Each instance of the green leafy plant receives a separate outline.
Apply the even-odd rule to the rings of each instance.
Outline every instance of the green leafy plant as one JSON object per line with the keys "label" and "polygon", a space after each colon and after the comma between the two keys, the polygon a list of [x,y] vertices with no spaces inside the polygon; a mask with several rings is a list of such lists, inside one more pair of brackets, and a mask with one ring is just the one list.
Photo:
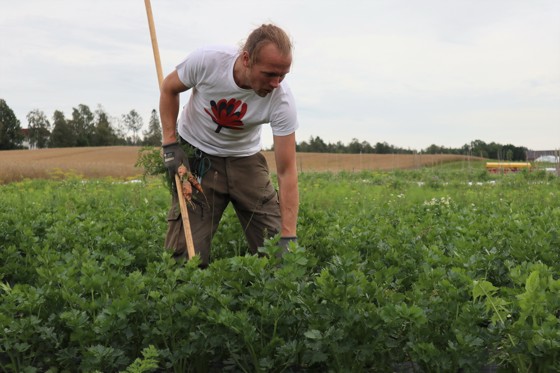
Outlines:
{"label": "green leafy plant", "polygon": [[[82,180],[76,176],[55,181],[28,181],[0,186],[0,371],[82,371],[175,372],[239,371],[256,372],[373,371],[480,371],[490,365],[501,371],[558,372],[560,264],[559,239],[560,196],[558,179],[533,175],[498,175],[481,181],[475,172],[437,168],[386,173],[300,174],[301,201],[297,244],[280,259],[277,237],[267,240],[257,256],[248,255],[242,230],[232,209],[226,210],[221,228],[213,239],[212,265],[201,271],[196,259],[178,264],[163,247],[170,192],[148,173],[141,183],[119,183],[109,180]],[[158,149],[150,149],[150,157],[155,175],[164,174]]]}

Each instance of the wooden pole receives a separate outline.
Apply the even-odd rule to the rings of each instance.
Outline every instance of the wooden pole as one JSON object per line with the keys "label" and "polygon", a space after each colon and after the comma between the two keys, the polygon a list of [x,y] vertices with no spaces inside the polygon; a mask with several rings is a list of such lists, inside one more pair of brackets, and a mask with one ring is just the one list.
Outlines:
{"label": "wooden pole", "polygon": [[150,0],[145,0],[145,4],[147,15],[150,34],[155,63],[158,81],[158,87],[162,88],[161,86],[163,79],[161,62],[159,53],[159,49],[157,39],[153,17]]}
{"label": "wooden pole", "polygon": [[194,245],[192,237],[192,233],[190,227],[190,222],[187,208],[185,199],[182,193],[181,181],[179,175],[175,174],[175,180],[182,219],[185,237],[188,256],[189,259],[193,258],[195,254]]}
{"label": "wooden pole", "polygon": [[[186,243],[188,258],[190,259],[195,256],[194,244],[193,242],[188,211],[182,191],[182,184],[179,175],[175,174],[175,181],[178,197]],[[153,51],[157,74],[158,80],[158,87],[161,89],[163,79],[162,68],[160,58],[159,51],[151,7],[150,0],[145,0],[145,4],[147,15]]]}

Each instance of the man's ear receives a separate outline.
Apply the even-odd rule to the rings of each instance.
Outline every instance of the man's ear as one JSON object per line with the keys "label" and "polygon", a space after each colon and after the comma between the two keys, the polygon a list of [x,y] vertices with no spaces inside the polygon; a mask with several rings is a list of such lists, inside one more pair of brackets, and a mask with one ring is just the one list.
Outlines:
{"label": "man's ear", "polygon": [[247,51],[243,51],[242,54],[242,59],[243,65],[246,69],[247,68],[250,66],[250,62],[249,53]]}

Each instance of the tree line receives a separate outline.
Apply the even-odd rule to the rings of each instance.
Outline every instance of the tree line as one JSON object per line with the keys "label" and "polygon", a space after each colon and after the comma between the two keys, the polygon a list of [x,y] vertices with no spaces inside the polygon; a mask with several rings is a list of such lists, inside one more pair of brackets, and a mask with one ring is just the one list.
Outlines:
{"label": "tree line", "polygon": [[[73,108],[71,118],[66,118],[62,111],[57,110],[53,113],[52,122],[41,110],[31,110],[26,117],[28,124],[26,136],[19,121],[4,99],[0,99],[0,150],[19,149],[23,148],[23,143],[26,139],[30,148],[132,145],[159,146],[162,140],[160,120],[156,110],[152,110],[147,130],[138,135],[143,127],[143,119],[134,109],[118,118],[111,118],[100,106],[93,112],[87,105],[81,104]],[[318,136],[311,136],[309,140],[298,142],[295,149],[299,152],[365,154],[456,154],[477,156],[485,158],[513,161],[523,161],[527,159],[527,148],[508,144],[504,145],[493,142],[487,143],[481,140],[475,140],[458,148],[449,148],[435,144],[419,151],[408,148],[397,147],[384,142],[378,142],[373,145],[366,141],[352,140],[348,145],[341,142],[327,143]]]}
{"label": "tree line", "polygon": [[4,99],[0,99],[0,150],[21,149],[25,147],[23,142],[27,142],[29,148],[51,148],[97,146],[132,145],[150,145],[157,146],[161,145],[162,135],[159,117],[155,109],[151,112],[148,126],[148,130],[139,135],[140,131],[144,125],[143,120],[135,109],[117,119],[113,118],[100,106],[94,112],[87,105],[81,104],[73,108],[71,117],[67,118],[62,111],[55,110],[50,120],[43,111],[36,109],[29,112],[26,117],[28,125],[25,131],[21,128],[21,123]]}
{"label": "tree line", "polygon": [[309,140],[300,142],[296,146],[297,152],[337,153],[360,154],[413,154],[417,153],[424,154],[453,154],[477,156],[485,158],[513,161],[526,161],[528,148],[515,146],[510,144],[504,145],[493,142],[488,144],[481,140],[475,140],[458,148],[448,148],[443,146],[433,145],[419,151],[408,148],[397,147],[384,142],[378,142],[372,145],[366,141],[360,141],[354,138],[349,144],[344,144],[339,141],[335,143],[326,143],[319,136],[315,137],[311,136]]}

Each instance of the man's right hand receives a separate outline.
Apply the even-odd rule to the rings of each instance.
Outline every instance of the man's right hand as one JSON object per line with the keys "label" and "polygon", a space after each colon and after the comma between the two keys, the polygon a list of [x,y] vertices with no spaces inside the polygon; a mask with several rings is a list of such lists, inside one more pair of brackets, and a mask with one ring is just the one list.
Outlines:
{"label": "man's right hand", "polygon": [[183,164],[186,166],[188,165],[188,159],[186,154],[182,147],[178,142],[162,145],[164,162],[172,181],[174,181],[179,167]]}

